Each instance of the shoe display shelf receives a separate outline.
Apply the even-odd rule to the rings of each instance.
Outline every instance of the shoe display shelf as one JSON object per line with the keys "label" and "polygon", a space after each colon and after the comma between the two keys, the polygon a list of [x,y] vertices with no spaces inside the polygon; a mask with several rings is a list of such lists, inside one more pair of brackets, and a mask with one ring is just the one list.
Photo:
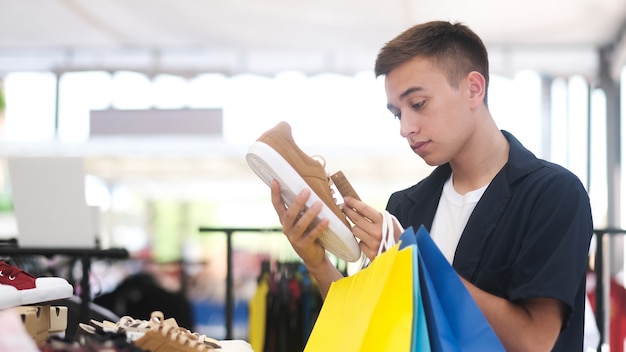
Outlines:
{"label": "shoe display shelf", "polygon": [[174,318],[170,317],[166,319],[162,311],[153,311],[149,320],[136,319],[130,316],[122,316],[117,322],[92,320],[88,323],[80,323],[79,340],[87,341],[100,340],[117,340],[126,346],[136,347],[123,351],[157,351],[180,352],[254,352],[250,344],[243,340],[218,340],[180,326]]}
{"label": "shoe display shelf", "polygon": [[[8,245],[0,245],[0,256],[4,256],[13,258],[27,256],[41,256],[50,257],[60,255],[71,257],[79,259],[82,265],[82,276],[80,282],[81,291],[80,292],[80,305],[79,320],[84,321],[89,321],[91,295],[89,275],[91,268],[91,263],[94,258],[111,259],[125,259],[129,257],[129,252],[125,249],[115,248],[107,249],[85,248],[35,248],[37,247],[22,248],[16,245],[10,244]],[[33,291],[34,296],[29,294],[31,297],[26,301],[15,301],[15,306],[38,303],[36,292]],[[46,280],[48,278],[39,278]],[[71,292],[69,296],[73,296]]]}
{"label": "shoe display shelf", "polygon": [[[19,339],[27,340],[29,336],[36,345],[43,345],[50,336],[57,336],[64,339],[68,324],[68,307],[53,305],[52,301],[67,299],[73,296],[73,287],[66,279],[58,277],[36,277],[17,266],[10,264],[6,261],[0,259],[0,310],[3,324],[10,324],[7,320],[7,314],[14,314],[23,326],[23,330],[15,327],[13,333],[7,333],[4,328],[0,337],[3,341]],[[6,350],[7,346],[1,346],[0,350]],[[21,337],[15,336],[21,333]]]}

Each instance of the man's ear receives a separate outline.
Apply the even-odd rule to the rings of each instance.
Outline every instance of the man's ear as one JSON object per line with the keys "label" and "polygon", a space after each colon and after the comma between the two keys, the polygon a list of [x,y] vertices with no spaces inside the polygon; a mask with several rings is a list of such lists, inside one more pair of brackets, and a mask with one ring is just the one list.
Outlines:
{"label": "man's ear", "polygon": [[468,74],[467,79],[469,91],[469,97],[472,101],[472,106],[478,106],[474,104],[482,104],[486,93],[486,83],[485,79],[483,75],[476,71],[473,71]]}

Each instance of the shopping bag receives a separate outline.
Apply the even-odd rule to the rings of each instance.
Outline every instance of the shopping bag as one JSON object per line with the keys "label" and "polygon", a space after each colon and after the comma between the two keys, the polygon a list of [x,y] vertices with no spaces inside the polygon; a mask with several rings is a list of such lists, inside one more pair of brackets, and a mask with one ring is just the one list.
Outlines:
{"label": "shopping bag", "polygon": [[413,248],[399,250],[399,243],[377,257],[369,266],[352,275],[332,283],[306,345],[305,352],[337,351],[348,352],[378,352],[387,351],[392,352],[407,351],[411,349],[413,314]]}
{"label": "shopping bag", "polygon": [[425,314],[420,286],[419,266],[417,244],[413,230],[411,228],[403,232],[399,239],[400,245],[400,249],[410,248],[412,250],[413,262],[413,303],[414,303],[411,347],[411,351],[427,352],[431,352],[430,342]]}
{"label": "shopping bag", "polygon": [[505,351],[500,341],[468,291],[453,268],[446,259],[432,240],[428,231],[421,225],[415,236],[416,243],[417,241],[420,282],[423,305],[429,332],[429,337],[432,351],[439,352],[460,351],[475,352],[494,351]]}

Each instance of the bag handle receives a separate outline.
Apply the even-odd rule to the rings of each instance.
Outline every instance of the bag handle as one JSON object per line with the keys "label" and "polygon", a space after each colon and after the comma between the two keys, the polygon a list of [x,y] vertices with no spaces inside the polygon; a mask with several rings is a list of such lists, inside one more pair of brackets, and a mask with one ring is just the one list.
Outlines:
{"label": "bag handle", "polygon": [[[387,250],[392,247],[397,243],[395,233],[395,228],[396,224],[401,230],[401,233],[405,231],[395,216],[385,210],[381,212],[382,217],[381,232],[382,235],[380,244],[378,249],[377,256],[380,255]],[[361,268],[362,269],[366,267],[370,264],[371,260],[369,258],[365,257],[362,263]]]}
{"label": "bag handle", "polygon": [[382,236],[377,255],[379,255],[396,244],[395,231],[395,224],[402,229],[402,227],[396,217],[385,210],[386,211],[381,212],[382,218]]}

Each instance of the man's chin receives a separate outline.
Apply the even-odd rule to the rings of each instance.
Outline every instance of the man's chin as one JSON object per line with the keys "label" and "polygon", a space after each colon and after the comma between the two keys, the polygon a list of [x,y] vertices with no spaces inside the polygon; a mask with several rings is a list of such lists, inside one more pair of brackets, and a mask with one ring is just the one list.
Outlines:
{"label": "man's chin", "polygon": [[448,162],[446,161],[444,161],[430,157],[426,155],[420,155],[418,154],[427,165],[434,167],[436,167],[444,164]]}

